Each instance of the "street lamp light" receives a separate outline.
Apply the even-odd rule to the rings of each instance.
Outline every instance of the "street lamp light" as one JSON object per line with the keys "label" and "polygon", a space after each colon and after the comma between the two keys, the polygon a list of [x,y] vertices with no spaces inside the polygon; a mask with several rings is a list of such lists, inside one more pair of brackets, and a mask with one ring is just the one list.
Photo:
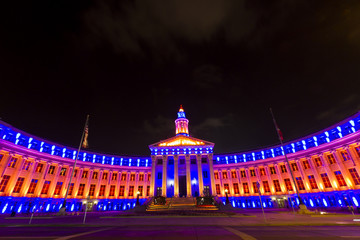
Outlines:
{"label": "street lamp light", "polygon": [[226,201],[226,205],[230,204],[228,196],[228,189],[225,189]]}
{"label": "street lamp light", "polygon": [[137,191],[137,195],[136,206],[140,206],[139,198],[140,194],[140,191]]}

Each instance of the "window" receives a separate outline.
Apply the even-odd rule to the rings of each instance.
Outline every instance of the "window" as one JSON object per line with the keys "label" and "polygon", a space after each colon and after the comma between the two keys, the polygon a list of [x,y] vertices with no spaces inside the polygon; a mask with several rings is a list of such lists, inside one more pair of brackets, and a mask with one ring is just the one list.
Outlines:
{"label": "window", "polygon": [[324,173],[320,175],[322,176],[321,177],[324,184],[325,188],[332,188],[332,186],[327,174],[328,173]]}
{"label": "window", "polygon": [[48,192],[49,187],[50,185],[50,181],[45,181],[42,189],[41,194],[47,194]]}
{"label": "window", "polygon": [[248,183],[243,183],[243,189],[245,194],[248,194],[249,192],[249,188]]}
{"label": "window", "polygon": [[57,182],[54,193],[54,195],[60,195],[61,190],[63,182]]}
{"label": "window", "polygon": [[87,178],[88,172],[89,171],[83,171],[82,176],[82,178]]}
{"label": "window", "polygon": [[120,186],[119,195],[121,197],[125,196],[124,195],[125,190],[125,186]]}
{"label": "window", "polygon": [[78,195],[79,196],[83,196],[85,187],[85,184],[80,184],[78,192],[77,196]]}
{"label": "window", "polygon": [[284,180],[287,191],[293,191],[293,188],[291,182],[289,178],[285,179]]}
{"label": "window", "polygon": [[76,168],[74,171],[74,177],[78,176],[77,175],[78,170]]}
{"label": "window", "polygon": [[255,170],[253,169],[251,169],[250,172],[251,177],[255,177],[256,175]]}
{"label": "window", "polygon": [[317,156],[314,160],[316,166],[319,167],[323,165],[321,159],[318,157]]}
{"label": "window", "polygon": [[123,173],[121,177],[122,182],[123,181],[126,181],[126,173]]}
{"label": "window", "polygon": [[130,186],[129,188],[129,192],[128,196],[133,196],[134,194],[134,186]]}
{"label": "window", "polygon": [[238,183],[234,183],[233,186],[234,190],[234,194],[239,194],[239,188]]}
{"label": "window", "polygon": [[92,179],[98,179],[98,172],[93,172]]}
{"label": "window", "polygon": [[205,157],[204,156],[201,160],[202,163],[207,163],[207,158]]}
{"label": "window", "polygon": [[280,185],[279,180],[273,180],[274,185],[276,193],[277,192],[281,192],[281,188]]}
{"label": "window", "polygon": [[272,174],[276,174],[276,172],[275,167],[270,167],[270,173]]}
{"label": "window", "polygon": [[66,174],[67,169],[66,168],[62,168],[60,172],[60,176],[65,176]]}
{"label": "window", "polygon": [[168,161],[168,165],[174,165],[174,159],[169,159]]}
{"label": "window", "polygon": [[107,180],[108,177],[108,173],[106,172],[104,172],[102,176],[102,180]]}
{"label": "window", "polygon": [[149,176],[147,177],[149,182],[150,180],[151,182],[151,174],[150,173],[146,176]]}
{"label": "window", "polygon": [[355,185],[360,185],[360,179],[359,175],[356,170],[355,168],[351,168],[353,169],[349,169],[349,171],[354,181]]}
{"label": "window", "polygon": [[22,169],[23,170],[24,170],[28,171],[32,163],[31,161],[27,160],[26,160]]}
{"label": "window", "polygon": [[2,154],[0,154],[0,163],[1,161],[2,160],[4,155]]}
{"label": "window", "polygon": [[144,174],[139,174],[139,181],[144,181]]}
{"label": "window", "polygon": [[72,195],[74,187],[74,183],[71,183],[69,189],[68,195]]}
{"label": "window", "polygon": [[203,171],[203,176],[204,178],[208,178],[208,172],[207,171]]}
{"label": "window", "polygon": [[266,176],[266,172],[264,168],[260,168],[260,175],[262,176]]}
{"label": "window", "polygon": [[351,160],[351,159],[347,151],[345,150],[340,152],[343,159],[345,161]]}
{"label": "window", "polygon": [[[193,158],[190,160],[191,164],[196,164],[196,160],[197,159]],[[184,164],[184,163],[183,162],[183,164]]]}
{"label": "window", "polygon": [[95,189],[96,185],[95,184],[91,184],[90,187],[89,192],[89,196],[92,197],[93,197],[95,193]]}
{"label": "window", "polygon": [[224,190],[227,190],[227,193],[230,194],[229,184],[224,184]]}
{"label": "window", "polygon": [[227,172],[225,171],[222,172],[223,178],[223,179],[227,179]]}
{"label": "window", "polygon": [[312,189],[318,189],[318,187],[316,181],[314,177],[314,175],[310,175],[308,176],[310,184],[310,185]]}
{"label": "window", "polygon": [[38,180],[36,179],[32,179],[27,193],[30,194],[34,194],[37,184]]}
{"label": "window", "polygon": [[305,190],[305,186],[304,185],[301,177],[296,177],[296,180],[299,190]]}
{"label": "window", "polygon": [[259,193],[259,190],[257,182],[253,182],[252,185],[253,185],[254,193]]}
{"label": "window", "polygon": [[[185,163],[185,159],[180,159],[180,165],[184,165]],[[195,164],[196,164],[196,160],[194,159],[195,160]]]}
{"label": "window", "polygon": [[157,165],[162,165],[163,164],[163,160],[159,158],[158,160],[157,158]]}
{"label": "window", "polygon": [[333,164],[337,162],[336,161],[333,155],[334,154],[329,154],[328,153],[327,158],[329,162],[329,164]]}
{"label": "window", "polygon": [[143,186],[138,186],[138,188],[139,196],[143,196]]}
{"label": "window", "polygon": [[19,177],[16,183],[14,188],[13,193],[19,193],[24,182],[24,178],[20,177]]}
{"label": "window", "polygon": [[106,185],[101,185],[100,187],[99,196],[104,196],[105,194]]}
{"label": "window", "polygon": [[232,171],[231,174],[233,179],[237,178],[237,176],[236,171]]}
{"label": "window", "polygon": [[55,166],[50,166],[48,172],[48,174],[54,174],[55,170]]}
{"label": "window", "polygon": [[11,158],[8,165],[9,168],[15,168],[16,162],[17,162],[17,158],[13,157],[11,157]]}
{"label": "window", "polygon": [[10,176],[8,175],[4,175],[3,178],[0,183],[0,192],[4,192],[8,183],[8,182],[10,178]]}
{"label": "window", "polygon": [[336,171],[334,172],[336,176],[338,182],[341,187],[343,186],[347,186],[345,180],[342,175],[341,171]]}
{"label": "window", "polygon": [[308,160],[304,160],[303,163],[304,169],[309,169],[310,167]]}
{"label": "window", "polygon": [[280,165],[280,168],[282,173],[286,173],[287,171],[286,166],[284,165]]}
{"label": "window", "polygon": [[298,171],[298,167],[296,163],[292,163],[291,166],[293,171]]}
{"label": "window", "polygon": [[264,190],[266,193],[270,192],[270,188],[268,182],[269,181],[263,181],[263,184]]}
{"label": "window", "polygon": [[218,172],[214,172],[214,177],[215,179],[219,179],[219,175]]}
{"label": "window", "polygon": [[43,164],[39,163],[36,168],[36,171],[35,172],[41,173],[41,172],[43,168]]}
{"label": "window", "polygon": [[243,169],[241,172],[241,176],[242,178],[246,178],[246,173]]}
{"label": "window", "polygon": [[162,179],[162,172],[158,172],[158,179]]}
{"label": "window", "polygon": [[149,196],[150,194],[150,186],[147,186],[146,192],[146,196]]}
{"label": "window", "polygon": [[135,181],[135,174],[131,174],[130,177],[130,181]]}
{"label": "window", "polygon": [[220,189],[220,185],[218,184],[215,185],[216,189],[216,194],[219,195],[221,194]]}
{"label": "window", "polygon": [[360,159],[360,146],[354,148]]}
{"label": "window", "polygon": [[117,173],[113,173],[112,175],[112,179],[110,180],[115,181],[117,180]]}

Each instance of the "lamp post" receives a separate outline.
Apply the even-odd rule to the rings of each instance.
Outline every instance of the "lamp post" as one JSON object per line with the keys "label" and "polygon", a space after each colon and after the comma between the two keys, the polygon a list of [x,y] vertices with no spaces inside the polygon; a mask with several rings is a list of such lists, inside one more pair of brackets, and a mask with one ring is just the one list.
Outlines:
{"label": "lamp post", "polygon": [[136,206],[140,206],[139,198],[140,194],[140,191],[137,191],[137,195]]}
{"label": "lamp post", "polygon": [[228,189],[225,189],[226,201],[226,205],[230,204],[230,202],[228,196]]}

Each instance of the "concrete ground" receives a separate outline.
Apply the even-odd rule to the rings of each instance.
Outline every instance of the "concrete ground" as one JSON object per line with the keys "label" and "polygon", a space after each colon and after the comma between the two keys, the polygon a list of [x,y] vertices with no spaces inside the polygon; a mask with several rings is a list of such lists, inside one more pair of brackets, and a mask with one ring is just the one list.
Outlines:
{"label": "concrete ground", "polygon": [[344,214],[320,215],[298,215],[291,212],[265,211],[266,222],[264,219],[261,210],[236,210],[234,215],[225,214],[214,216],[168,216],[164,215],[158,216],[153,215],[141,216],[137,215],[129,216],[123,212],[91,213],[87,214],[86,224],[83,224],[83,215],[59,217],[48,215],[37,216],[32,219],[32,224],[28,225],[30,216],[17,215],[16,217],[0,216],[0,240],[5,239],[106,239],[208,239],[243,239],[247,240],[266,239],[360,239],[360,215]]}

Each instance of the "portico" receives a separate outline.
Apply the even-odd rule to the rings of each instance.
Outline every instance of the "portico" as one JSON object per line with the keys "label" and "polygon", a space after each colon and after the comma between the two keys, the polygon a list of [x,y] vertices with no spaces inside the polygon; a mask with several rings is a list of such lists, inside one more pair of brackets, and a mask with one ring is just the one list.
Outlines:
{"label": "portico", "polygon": [[176,131],[176,136],[151,145],[149,147],[151,151],[152,165],[152,194],[156,196],[160,195],[168,197],[185,197],[198,196],[206,194],[210,194],[215,195],[215,189],[213,171],[213,151],[214,143],[195,138],[189,136],[188,123],[188,119],[186,119],[184,110],[180,106],[178,117],[175,121]]}

